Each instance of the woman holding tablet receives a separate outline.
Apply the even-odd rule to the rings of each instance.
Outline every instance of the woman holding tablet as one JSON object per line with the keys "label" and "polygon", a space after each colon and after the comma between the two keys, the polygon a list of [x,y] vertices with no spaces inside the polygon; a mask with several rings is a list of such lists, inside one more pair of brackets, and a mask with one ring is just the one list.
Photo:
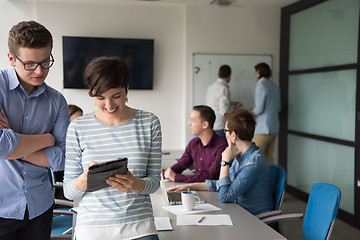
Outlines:
{"label": "woman holding tablet", "polygon": [[272,177],[270,168],[260,148],[250,140],[253,138],[256,123],[253,114],[247,110],[243,109],[238,109],[223,115],[226,123],[224,131],[228,142],[228,147],[223,151],[221,165],[219,180],[206,180],[206,182],[185,184],[186,185],[178,185],[168,189],[169,190],[182,191],[188,188],[192,190],[203,190],[218,191],[220,201],[225,202],[234,202],[238,204],[254,215],[273,210],[274,204],[272,193]]}
{"label": "woman holding tablet", "polygon": [[[133,109],[126,105],[129,82],[129,71],[127,63],[124,59],[117,57],[101,57],[92,60],[86,68],[84,75],[84,82],[88,86],[90,95],[98,108],[95,112],[76,118],[69,126],[67,134],[65,174],[64,179],[64,191],[66,198],[73,200],[81,197],[78,210],[75,232],[76,240],[107,239],[134,239],[149,240],[158,239],[154,223],[152,207],[149,194],[155,192],[159,187],[160,177],[162,136],[159,119],[152,113],[137,109]],[[87,192],[87,178],[90,165],[96,163],[100,164],[120,158],[128,158],[127,174],[117,174],[105,180],[109,186],[93,192]]]}

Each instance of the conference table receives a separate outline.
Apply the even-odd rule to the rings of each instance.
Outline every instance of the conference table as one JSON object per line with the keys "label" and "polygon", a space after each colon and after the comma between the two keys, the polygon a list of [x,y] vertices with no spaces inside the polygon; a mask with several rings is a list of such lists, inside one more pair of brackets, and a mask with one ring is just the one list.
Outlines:
{"label": "conference table", "polygon": [[[151,194],[151,199],[155,218],[156,217],[169,217],[173,230],[171,231],[158,231],[158,233],[160,240],[191,240],[200,239],[219,240],[223,239],[240,240],[274,240],[287,239],[280,234],[258,219],[236,203],[223,203],[219,201],[217,192],[203,191],[197,191],[198,196],[207,203],[209,203],[221,209],[222,210],[199,213],[199,215],[229,214],[234,226],[220,226],[178,225],[176,221],[177,216],[163,208],[165,206],[169,206],[160,188],[157,192]],[[166,155],[163,155],[163,160],[162,165],[164,169],[171,166],[175,163],[177,158],[181,157],[182,151],[168,151]],[[165,183],[166,188],[181,183],[176,183],[169,181]]]}

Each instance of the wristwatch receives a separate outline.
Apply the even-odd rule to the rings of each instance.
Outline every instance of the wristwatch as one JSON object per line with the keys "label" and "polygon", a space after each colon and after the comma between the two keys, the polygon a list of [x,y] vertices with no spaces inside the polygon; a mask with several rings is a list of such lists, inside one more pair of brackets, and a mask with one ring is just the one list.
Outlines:
{"label": "wristwatch", "polygon": [[230,162],[227,162],[224,160],[221,161],[221,166],[224,166],[229,165],[230,167]]}

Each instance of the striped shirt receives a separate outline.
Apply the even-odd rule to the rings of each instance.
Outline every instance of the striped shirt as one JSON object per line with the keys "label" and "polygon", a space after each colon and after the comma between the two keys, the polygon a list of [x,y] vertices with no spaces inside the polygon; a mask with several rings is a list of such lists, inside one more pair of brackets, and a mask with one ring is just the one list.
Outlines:
{"label": "striped shirt", "polygon": [[[158,118],[154,114],[137,109],[135,115],[126,123],[116,126],[110,126],[101,122],[95,117],[93,113],[85,115],[76,119],[69,125],[66,142],[66,158],[64,180],[64,192],[66,197],[73,200],[77,198],[81,197],[78,209],[76,228],[90,227],[95,226],[116,226],[120,228],[122,232],[130,233],[129,238],[135,238],[140,233],[136,232],[143,227],[149,228],[149,221],[153,225],[153,216],[152,207],[149,194],[155,192],[159,187],[161,163],[161,154],[162,136],[160,123]],[[121,192],[112,186],[93,192],[81,192],[74,188],[74,180],[83,172],[87,165],[92,161],[99,163],[110,161],[120,157],[124,157],[128,158],[128,170],[137,178],[142,178],[147,183],[142,193],[136,193],[131,191],[125,192]],[[149,229],[147,234],[154,234],[154,229]]]}

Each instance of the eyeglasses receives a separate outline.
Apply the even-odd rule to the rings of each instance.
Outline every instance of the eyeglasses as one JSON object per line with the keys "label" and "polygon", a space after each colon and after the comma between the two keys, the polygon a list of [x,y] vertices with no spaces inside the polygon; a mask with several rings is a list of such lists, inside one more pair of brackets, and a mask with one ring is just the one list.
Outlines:
{"label": "eyeglasses", "polygon": [[53,55],[51,53],[50,55],[51,59],[50,60],[46,60],[41,62],[33,62],[25,63],[14,54],[13,54],[17,60],[18,59],[23,65],[25,70],[30,71],[36,70],[39,65],[40,65],[42,69],[48,69],[53,65],[54,61]]}
{"label": "eyeglasses", "polygon": [[224,133],[226,134],[226,132],[232,133],[230,132],[232,131],[228,129],[224,129]]}

